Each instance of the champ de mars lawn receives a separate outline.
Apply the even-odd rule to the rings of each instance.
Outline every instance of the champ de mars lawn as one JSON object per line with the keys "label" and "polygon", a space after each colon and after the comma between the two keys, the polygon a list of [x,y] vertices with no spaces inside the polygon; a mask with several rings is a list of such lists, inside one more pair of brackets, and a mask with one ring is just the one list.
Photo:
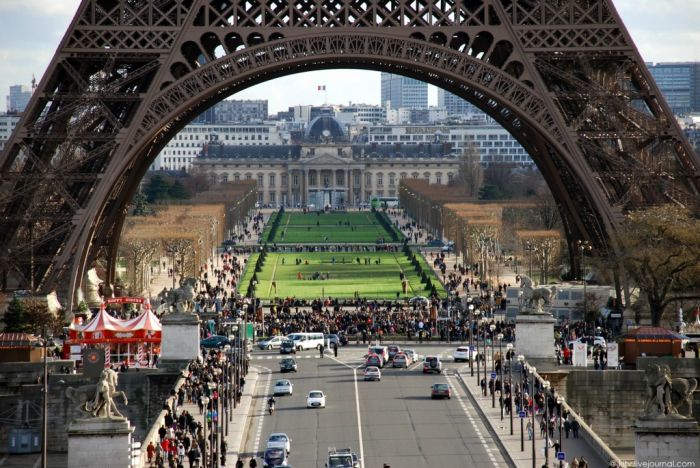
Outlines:
{"label": "champ de mars lawn", "polygon": [[[264,300],[279,297],[295,297],[301,299],[313,299],[323,297],[332,297],[342,299],[352,299],[358,294],[360,298],[375,299],[384,299],[409,298],[417,295],[428,296],[429,292],[406,255],[400,252],[324,252],[268,253],[262,269],[257,275],[258,284],[256,290],[256,296]],[[445,293],[444,289],[422,257],[421,264],[442,297]],[[403,292],[400,277],[402,271],[409,282],[407,292]],[[243,295],[247,292],[247,282],[243,282]]]}
{"label": "champ de mars lawn", "polygon": [[[358,212],[285,212],[281,213],[278,227],[273,238],[268,242],[280,244],[359,243],[375,243],[379,241],[392,242],[392,237],[388,230],[380,223],[378,216],[384,216],[370,211],[360,211]],[[399,241],[403,240],[403,235],[397,230],[393,230],[398,236]],[[268,226],[263,233],[263,238],[267,238]]]}

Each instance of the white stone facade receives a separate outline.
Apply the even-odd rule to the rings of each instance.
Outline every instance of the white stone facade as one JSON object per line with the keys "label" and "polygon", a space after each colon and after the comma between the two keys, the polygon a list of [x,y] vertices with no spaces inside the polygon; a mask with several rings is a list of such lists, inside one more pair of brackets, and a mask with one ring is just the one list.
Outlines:
{"label": "white stone facade", "polygon": [[196,161],[194,167],[210,175],[218,181],[230,181],[252,179],[257,181],[259,202],[266,205],[293,207],[306,204],[356,207],[363,203],[368,203],[372,197],[398,197],[399,180],[406,178],[423,178],[431,183],[446,185],[458,174],[458,159],[451,156],[376,157],[371,155],[371,148],[360,151],[348,144],[303,144],[297,157],[234,158],[202,157]]}

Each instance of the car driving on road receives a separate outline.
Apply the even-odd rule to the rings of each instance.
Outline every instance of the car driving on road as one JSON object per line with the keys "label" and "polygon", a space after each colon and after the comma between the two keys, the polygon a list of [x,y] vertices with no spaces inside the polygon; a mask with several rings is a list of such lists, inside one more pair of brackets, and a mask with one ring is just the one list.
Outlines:
{"label": "car driving on road", "polygon": [[417,352],[413,349],[402,349],[402,351],[407,357],[409,361],[408,365],[410,365],[414,363],[419,361],[420,357],[420,355],[416,353]]}
{"label": "car driving on road", "polygon": [[326,468],[357,468],[360,466],[360,462],[359,458],[355,452],[348,448],[338,450],[334,448],[329,448],[327,461],[325,465]]}
{"label": "car driving on road", "polygon": [[326,397],[323,391],[317,390],[313,390],[308,393],[307,400],[307,408],[325,408],[326,404]]}
{"label": "car driving on road", "polygon": [[369,366],[364,369],[363,375],[363,379],[366,381],[373,380],[381,381],[381,372],[378,367],[374,366]]}
{"label": "car driving on road", "polygon": [[294,342],[291,340],[285,339],[287,340],[283,340],[280,344],[280,354],[294,354],[296,353],[296,349],[294,345]]}
{"label": "car driving on road", "polygon": [[423,373],[435,372],[439,374],[442,372],[442,364],[438,356],[427,356],[423,364]]}
{"label": "car driving on road", "polygon": [[272,433],[269,437],[267,443],[267,448],[280,448],[285,450],[288,455],[291,451],[291,440],[286,433]]}
{"label": "car driving on road", "polygon": [[279,348],[282,342],[286,340],[286,338],[282,336],[273,336],[258,342],[258,347],[262,350],[266,350],[264,349],[270,350],[274,348]]}
{"label": "car driving on road", "polygon": [[399,353],[401,352],[401,348],[397,345],[389,345],[388,347],[387,345],[388,353],[388,359],[389,361],[393,360],[394,356]]}
{"label": "car driving on road", "polygon": [[382,367],[383,362],[380,356],[379,356],[375,354],[368,354],[365,361],[365,366],[367,367],[369,366]]}
{"label": "car driving on road", "polygon": [[277,380],[273,388],[273,393],[275,396],[280,395],[293,395],[293,384],[289,380],[285,379],[281,379]]}
{"label": "car driving on road", "polygon": [[264,451],[263,458],[263,466],[266,468],[272,468],[281,465],[287,464],[287,452],[282,448],[268,448]]}
{"label": "car driving on road", "polygon": [[451,399],[451,391],[448,383],[434,383],[431,387],[431,399],[444,398]]}
{"label": "car driving on road", "polygon": [[476,350],[470,352],[470,348],[467,346],[461,346],[455,349],[453,354],[453,358],[455,362],[468,362],[472,357],[476,358]]}
{"label": "car driving on road", "polygon": [[409,360],[406,354],[402,353],[397,353],[394,357],[392,361],[392,367],[395,368],[407,368],[409,364]]}
{"label": "car driving on road", "polygon": [[200,346],[206,348],[222,348],[227,345],[231,344],[230,340],[227,337],[219,335],[213,335],[200,341]]}
{"label": "car driving on road", "polygon": [[284,373],[285,372],[297,372],[297,364],[295,360],[291,358],[285,358],[280,361],[280,371]]}

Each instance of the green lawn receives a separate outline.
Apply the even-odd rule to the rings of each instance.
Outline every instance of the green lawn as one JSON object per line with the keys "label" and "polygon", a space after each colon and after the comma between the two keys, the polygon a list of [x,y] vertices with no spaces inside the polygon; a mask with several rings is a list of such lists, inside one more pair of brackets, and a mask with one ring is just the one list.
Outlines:
{"label": "green lawn", "polygon": [[[332,252],[314,253],[305,252],[301,253],[269,253],[261,272],[257,275],[258,283],[255,295],[265,300],[277,297],[296,297],[302,299],[311,299],[320,297],[353,298],[356,292],[362,297],[370,299],[395,299],[398,291],[401,298],[419,295],[428,296],[429,292],[421,282],[409,259],[401,252],[394,253],[380,252],[372,253]],[[399,275],[402,270],[409,281],[409,291],[403,295]],[[431,270],[427,270],[433,283],[444,298],[445,291]],[[248,282],[244,280],[251,273],[247,272],[242,283],[242,294],[246,294]],[[315,274],[328,275],[328,279],[312,279]],[[370,264],[364,264],[364,257],[370,258]],[[302,259],[302,264],[295,265],[296,258]],[[276,284],[276,292],[272,285],[273,279]],[[360,264],[355,260],[360,257]]]}
{"label": "green lawn", "polygon": [[[375,243],[381,240],[388,242],[393,242],[391,235],[379,221],[375,213],[367,211],[368,212],[338,212],[326,213],[310,212],[305,214],[300,212],[286,212],[281,215],[279,226],[270,242],[280,244],[339,243]],[[398,233],[400,242],[404,238],[397,230],[391,230]]]}

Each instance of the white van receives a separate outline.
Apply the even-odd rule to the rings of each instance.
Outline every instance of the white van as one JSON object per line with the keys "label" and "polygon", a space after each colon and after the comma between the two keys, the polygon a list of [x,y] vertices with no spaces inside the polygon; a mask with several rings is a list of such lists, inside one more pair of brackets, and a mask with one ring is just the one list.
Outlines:
{"label": "white van", "polygon": [[324,345],[324,337],[323,333],[294,333],[287,336],[287,339],[293,341],[294,345],[297,350],[314,349],[320,349],[321,346]]}

